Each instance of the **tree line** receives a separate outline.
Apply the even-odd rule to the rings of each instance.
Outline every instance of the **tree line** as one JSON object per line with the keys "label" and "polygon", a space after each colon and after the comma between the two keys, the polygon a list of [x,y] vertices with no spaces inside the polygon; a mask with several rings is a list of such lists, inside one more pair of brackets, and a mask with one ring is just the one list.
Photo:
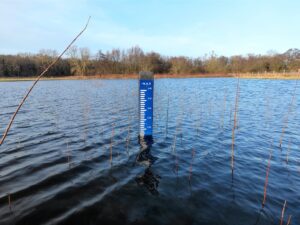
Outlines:
{"label": "tree line", "polygon": [[[72,76],[77,75],[84,76],[114,74],[136,74],[142,71],[151,71],[155,73],[166,74],[196,74],[205,73],[218,74],[241,73],[288,72],[300,72],[300,50],[296,49],[290,49],[282,54],[271,52],[264,55],[259,55],[249,54],[245,56],[240,55],[228,57],[224,56],[218,56],[213,52],[202,57],[193,58],[182,56],[168,57],[155,52],[144,52],[140,47],[136,46],[126,50],[114,49],[106,52],[100,51],[93,55],[88,48],[80,48],[73,46],[67,53],[66,57],[62,59],[50,69],[47,76]],[[30,77],[35,76],[45,69],[46,66],[53,61],[58,54],[53,50],[41,50],[38,54],[34,54],[0,55],[0,77]]]}

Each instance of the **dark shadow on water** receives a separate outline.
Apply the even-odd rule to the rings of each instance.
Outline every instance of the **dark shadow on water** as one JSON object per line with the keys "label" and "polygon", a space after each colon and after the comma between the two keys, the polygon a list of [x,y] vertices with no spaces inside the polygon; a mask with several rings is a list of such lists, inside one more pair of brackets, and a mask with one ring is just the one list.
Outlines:
{"label": "dark shadow on water", "polygon": [[152,136],[147,136],[145,137],[139,137],[140,151],[137,156],[136,159],[135,164],[138,164],[143,166],[146,168],[143,174],[140,175],[135,178],[135,180],[139,186],[146,187],[149,192],[154,195],[158,195],[159,193],[157,189],[159,184],[159,179],[161,179],[161,177],[153,172],[152,167],[152,166],[157,159],[157,157],[154,157],[151,153],[151,148],[153,143],[153,139]]}

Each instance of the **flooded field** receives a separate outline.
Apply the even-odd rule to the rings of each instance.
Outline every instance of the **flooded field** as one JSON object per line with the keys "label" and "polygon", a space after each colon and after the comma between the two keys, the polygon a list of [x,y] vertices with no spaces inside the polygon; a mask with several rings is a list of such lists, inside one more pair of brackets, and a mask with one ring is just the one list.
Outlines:
{"label": "flooded field", "polygon": [[[0,224],[154,224],[176,224],[265,225],[286,224],[291,214],[291,224],[298,224],[300,220],[300,116],[300,91],[295,80],[240,80],[238,96],[236,95],[237,79],[209,78],[205,79],[155,79],[153,140],[139,140],[138,87],[138,80],[100,80],[40,81],[17,116],[14,124],[4,143],[0,148]],[[2,135],[11,116],[31,82],[9,82],[0,84],[0,131]],[[235,114],[236,126],[234,130],[234,170],[231,169],[232,155],[232,138]],[[264,197],[266,202],[262,207]]]}

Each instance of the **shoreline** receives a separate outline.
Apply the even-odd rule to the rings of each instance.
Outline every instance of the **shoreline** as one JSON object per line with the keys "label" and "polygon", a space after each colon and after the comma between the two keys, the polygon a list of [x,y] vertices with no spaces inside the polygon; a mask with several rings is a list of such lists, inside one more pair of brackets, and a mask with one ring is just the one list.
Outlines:
{"label": "shoreline", "polygon": [[[156,79],[162,79],[167,78],[165,79],[194,78],[231,78],[252,79],[267,79],[290,80],[296,80],[300,79],[300,73],[260,73],[256,74],[246,73],[239,74],[155,74],[154,77]],[[136,74],[107,74],[105,75],[81,76],[65,76],[49,77],[46,76],[40,79],[42,80],[82,80],[115,79],[138,79],[140,75]],[[28,81],[32,81],[36,79],[36,77],[0,77],[0,82],[7,82]]]}

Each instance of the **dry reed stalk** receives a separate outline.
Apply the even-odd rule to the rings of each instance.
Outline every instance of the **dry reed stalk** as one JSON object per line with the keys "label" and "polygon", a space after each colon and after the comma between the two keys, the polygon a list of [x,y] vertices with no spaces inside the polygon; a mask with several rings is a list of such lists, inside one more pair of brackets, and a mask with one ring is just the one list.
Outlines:
{"label": "dry reed stalk", "polygon": [[11,203],[11,196],[9,192],[8,195],[8,204],[10,211],[12,210]]}
{"label": "dry reed stalk", "polygon": [[264,195],[262,204],[262,208],[264,208],[264,204],[265,206],[267,192],[268,180],[270,168],[272,155],[272,151],[270,151],[270,153],[267,167],[266,172],[266,176],[264,188]]}
{"label": "dry reed stalk", "polygon": [[177,133],[176,135],[177,131],[177,127],[176,129],[173,142],[173,148],[172,146],[173,152],[175,152],[176,146],[176,139]]}
{"label": "dry reed stalk", "polygon": [[284,224],[283,223],[284,216],[286,205],[286,200],[285,200],[282,210],[281,214],[280,225]]}
{"label": "dry reed stalk", "polygon": [[168,123],[169,109],[169,96],[168,94],[167,105],[167,113],[166,124],[165,137],[167,137],[168,133]]}
{"label": "dry reed stalk", "polygon": [[182,146],[183,143],[183,133],[182,124],[181,120],[179,124],[180,128],[179,126],[180,132],[180,142]]}
{"label": "dry reed stalk", "polygon": [[178,128],[178,123],[176,123],[175,133],[173,143],[173,148],[172,146],[173,152],[174,154],[176,147],[176,145],[177,134]]}
{"label": "dry reed stalk", "polygon": [[285,118],[281,134],[280,139],[280,143],[279,145],[281,148],[282,144],[282,143],[285,131],[288,125],[289,116],[292,110],[294,101],[295,101],[296,92],[298,85],[298,81],[297,79],[296,83],[292,97],[292,99],[288,108],[288,111]]}
{"label": "dry reed stalk", "polygon": [[192,160],[190,166],[190,168],[189,173],[190,171],[189,176],[189,181],[191,181],[192,173],[193,165],[195,154],[195,149],[193,149],[192,152]]}
{"label": "dry reed stalk", "polygon": [[202,109],[201,109],[199,117],[199,120],[197,132],[197,133],[199,137],[201,133],[202,119],[202,113],[203,115]]}
{"label": "dry reed stalk", "polygon": [[175,152],[174,159],[175,162],[174,165],[175,163],[174,168],[175,172],[178,177],[178,159],[177,152]]}
{"label": "dry reed stalk", "polygon": [[288,165],[289,158],[290,146],[291,148],[290,144],[291,146],[291,138],[289,141],[287,152],[286,158],[286,162]]}
{"label": "dry reed stalk", "polygon": [[291,219],[292,215],[289,215],[287,225],[290,225],[291,221]]}
{"label": "dry reed stalk", "polygon": [[231,124],[232,117],[232,113],[233,109],[231,108],[233,108],[231,104],[230,106],[230,118],[229,123]]}
{"label": "dry reed stalk", "polygon": [[231,155],[231,167],[233,173],[234,167],[234,148],[235,136],[236,120],[237,115],[238,99],[239,85],[239,81],[240,81],[238,77],[238,80],[236,90],[235,106],[234,117],[234,122],[232,130],[232,138]]}
{"label": "dry reed stalk", "polygon": [[84,101],[83,115],[84,123],[85,127],[84,128],[83,134],[84,142],[86,143],[87,138],[88,134],[89,119],[90,107],[87,102],[88,101]]}
{"label": "dry reed stalk", "polygon": [[128,149],[129,150],[130,136],[130,126],[128,123],[128,131],[126,141],[126,149],[128,155],[129,153]]}
{"label": "dry reed stalk", "polygon": [[6,128],[6,129],[0,141],[0,146],[2,145],[8,133],[17,114],[20,109],[24,103],[34,87],[41,78],[48,72],[50,68],[58,62],[65,53],[72,45],[81,35],[86,29],[89,23],[90,19],[90,16],[84,28],[79,33],[70,43],[58,57],[50,64],[48,66],[36,79],[23,98],[19,104],[10,121]]}
{"label": "dry reed stalk", "polygon": [[70,168],[71,162],[71,156],[69,147],[68,142],[67,140],[67,157],[69,166]]}
{"label": "dry reed stalk", "polygon": [[268,123],[270,119],[270,96],[268,95],[267,94],[265,98],[266,104],[265,108],[266,106],[265,119],[265,125],[269,125]]}
{"label": "dry reed stalk", "polygon": [[209,101],[209,116],[211,116],[212,107],[211,98]]}
{"label": "dry reed stalk", "polygon": [[[239,112],[237,109],[236,114],[236,125],[235,130],[236,128],[238,130],[240,123],[239,115],[240,117]],[[238,84],[237,97],[237,101],[236,105],[237,103],[236,109],[240,108],[239,107],[240,92],[240,87]]]}
{"label": "dry reed stalk", "polygon": [[223,129],[224,124],[224,120],[226,109],[226,102],[227,92],[227,88],[224,92],[223,106],[223,110],[221,122],[221,128]]}
{"label": "dry reed stalk", "polygon": [[112,152],[113,144],[114,132],[114,128],[115,124],[113,122],[112,129],[111,141],[110,146],[110,163],[112,166]]}

